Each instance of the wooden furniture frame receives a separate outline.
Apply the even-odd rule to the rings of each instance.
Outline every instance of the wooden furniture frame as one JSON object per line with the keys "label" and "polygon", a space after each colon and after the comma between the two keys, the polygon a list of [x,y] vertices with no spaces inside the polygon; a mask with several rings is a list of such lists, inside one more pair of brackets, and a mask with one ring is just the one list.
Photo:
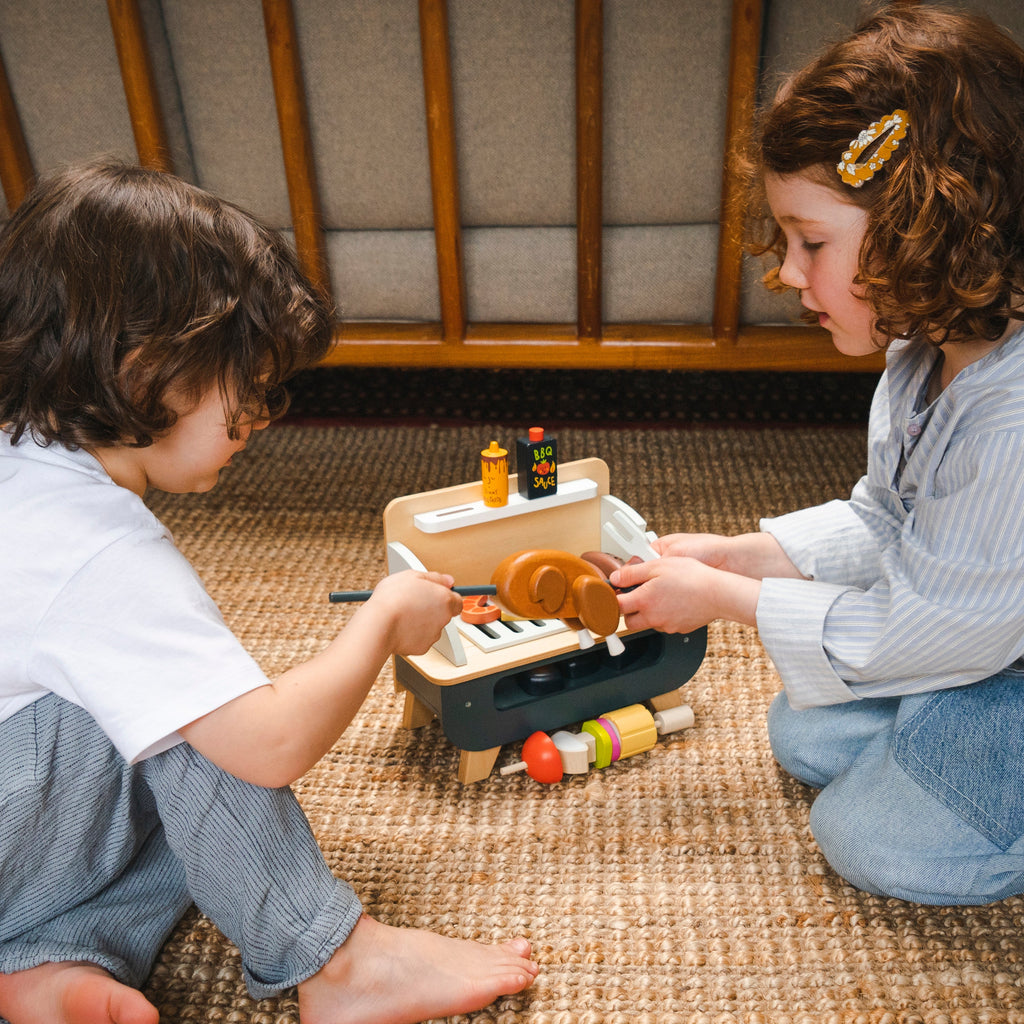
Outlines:
{"label": "wooden furniture frame", "polygon": [[[439,296],[440,320],[433,323],[339,322],[328,364],[413,366],[833,370],[879,370],[882,357],[852,364],[836,352],[826,331],[796,326],[745,326],[740,322],[742,233],[745,211],[736,145],[751,123],[760,56],[764,0],[731,0],[731,41],[716,280],[711,324],[604,323],[602,319],[602,70],[604,12],[602,0],[576,0],[576,88],[577,314],[575,323],[517,324],[468,321],[448,19],[446,0],[418,0]],[[263,0],[263,14],[297,251],[308,276],[327,291],[331,286],[298,38],[292,0]],[[140,163],[173,171],[138,0],[108,0],[109,14]],[[18,205],[33,181],[33,168],[7,78],[0,63],[0,178],[11,210]]]}

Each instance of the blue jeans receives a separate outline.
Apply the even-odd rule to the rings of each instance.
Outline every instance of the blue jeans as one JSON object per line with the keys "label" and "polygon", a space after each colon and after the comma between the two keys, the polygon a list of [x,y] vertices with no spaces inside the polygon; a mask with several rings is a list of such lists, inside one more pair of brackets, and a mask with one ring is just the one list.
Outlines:
{"label": "blue jeans", "polygon": [[1024,892],[1024,678],[1004,673],[970,686],[898,698],[872,699],[794,712],[784,693],[775,698],[768,715],[769,738],[777,761],[794,777],[820,790],[811,808],[811,830],[829,864],[850,883],[866,892],[934,905],[984,904]]}
{"label": "blue jeans", "polygon": [[345,940],[361,914],[361,905],[350,887],[333,876],[290,789],[266,789],[245,783],[219,769],[185,743],[134,765],[127,764],[85,711],[51,694],[0,723],[0,973],[10,973],[48,962],[87,961],[101,966],[127,985],[142,985],[167,935],[193,901],[240,950],[248,989],[256,999],[273,995],[315,974]]}

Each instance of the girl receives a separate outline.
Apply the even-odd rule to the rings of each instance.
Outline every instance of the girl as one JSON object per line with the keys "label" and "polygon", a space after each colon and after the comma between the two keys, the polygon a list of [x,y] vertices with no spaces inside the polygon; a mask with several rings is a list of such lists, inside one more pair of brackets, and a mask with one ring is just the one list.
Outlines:
{"label": "girl", "polygon": [[887,348],[887,365],[871,408],[867,472],[848,499],[761,522],[761,532],[734,537],[675,534],[655,543],[661,559],[620,569],[612,582],[640,588],[619,597],[628,625],[685,632],[718,617],[756,626],[785,686],[770,708],[768,727],[773,753],[790,774],[819,790],[811,811],[811,831],[837,873],[868,892],[932,904],[981,904],[1024,891],[1024,332],[1024,161],[1024,52],[986,19],[919,4],[892,4],[787,82],[761,119],[756,157],[775,228],[765,247],[779,256],[778,282],[799,291],[808,315],[851,357]]}
{"label": "girl", "polygon": [[67,172],[36,187],[0,233],[0,568],[6,598],[0,636],[0,1015],[13,1024],[155,1024],[159,1013],[138,990],[170,929],[193,901],[238,945],[251,994],[261,999],[296,984],[303,1024],[402,1022],[471,1011],[530,984],[537,971],[524,939],[491,946],[386,926],[365,916],[351,887],[332,876],[289,786],[329,749],[349,724],[389,656],[426,650],[461,606],[447,575],[408,572],[386,578],[327,649],[271,682],[232,636],[193,572],[141,499],[149,486],[179,493],[210,490],[233,455],[284,406],[279,386],[292,372],[321,358],[329,342],[329,312],[302,276],[284,242],[236,208],[166,174],[103,164]]}

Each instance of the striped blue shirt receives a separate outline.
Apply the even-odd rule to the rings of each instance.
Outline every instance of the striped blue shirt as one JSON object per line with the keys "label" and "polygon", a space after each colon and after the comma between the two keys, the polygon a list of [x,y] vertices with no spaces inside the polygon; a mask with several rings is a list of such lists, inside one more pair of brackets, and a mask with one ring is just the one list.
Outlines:
{"label": "striped blue shirt", "polygon": [[795,708],[833,704],[865,697],[894,696],[956,687],[984,679],[1006,669],[1024,671],[1024,329],[983,358],[965,368],[930,406],[926,399],[928,380],[938,355],[934,348],[917,342],[894,341],[870,410],[867,472],[849,497],[761,522],[761,529],[772,534],[807,580],[765,579],[757,609],[759,633]]}

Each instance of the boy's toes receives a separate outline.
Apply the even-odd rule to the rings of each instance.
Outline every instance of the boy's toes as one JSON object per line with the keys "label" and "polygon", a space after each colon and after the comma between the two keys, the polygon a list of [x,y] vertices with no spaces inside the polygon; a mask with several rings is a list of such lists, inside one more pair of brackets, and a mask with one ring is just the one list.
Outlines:
{"label": "boy's toes", "polygon": [[516,938],[504,944],[503,948],[512,955],[524,958],[529,960],[531,953],[531,946],[528,940],[524,938]]}

